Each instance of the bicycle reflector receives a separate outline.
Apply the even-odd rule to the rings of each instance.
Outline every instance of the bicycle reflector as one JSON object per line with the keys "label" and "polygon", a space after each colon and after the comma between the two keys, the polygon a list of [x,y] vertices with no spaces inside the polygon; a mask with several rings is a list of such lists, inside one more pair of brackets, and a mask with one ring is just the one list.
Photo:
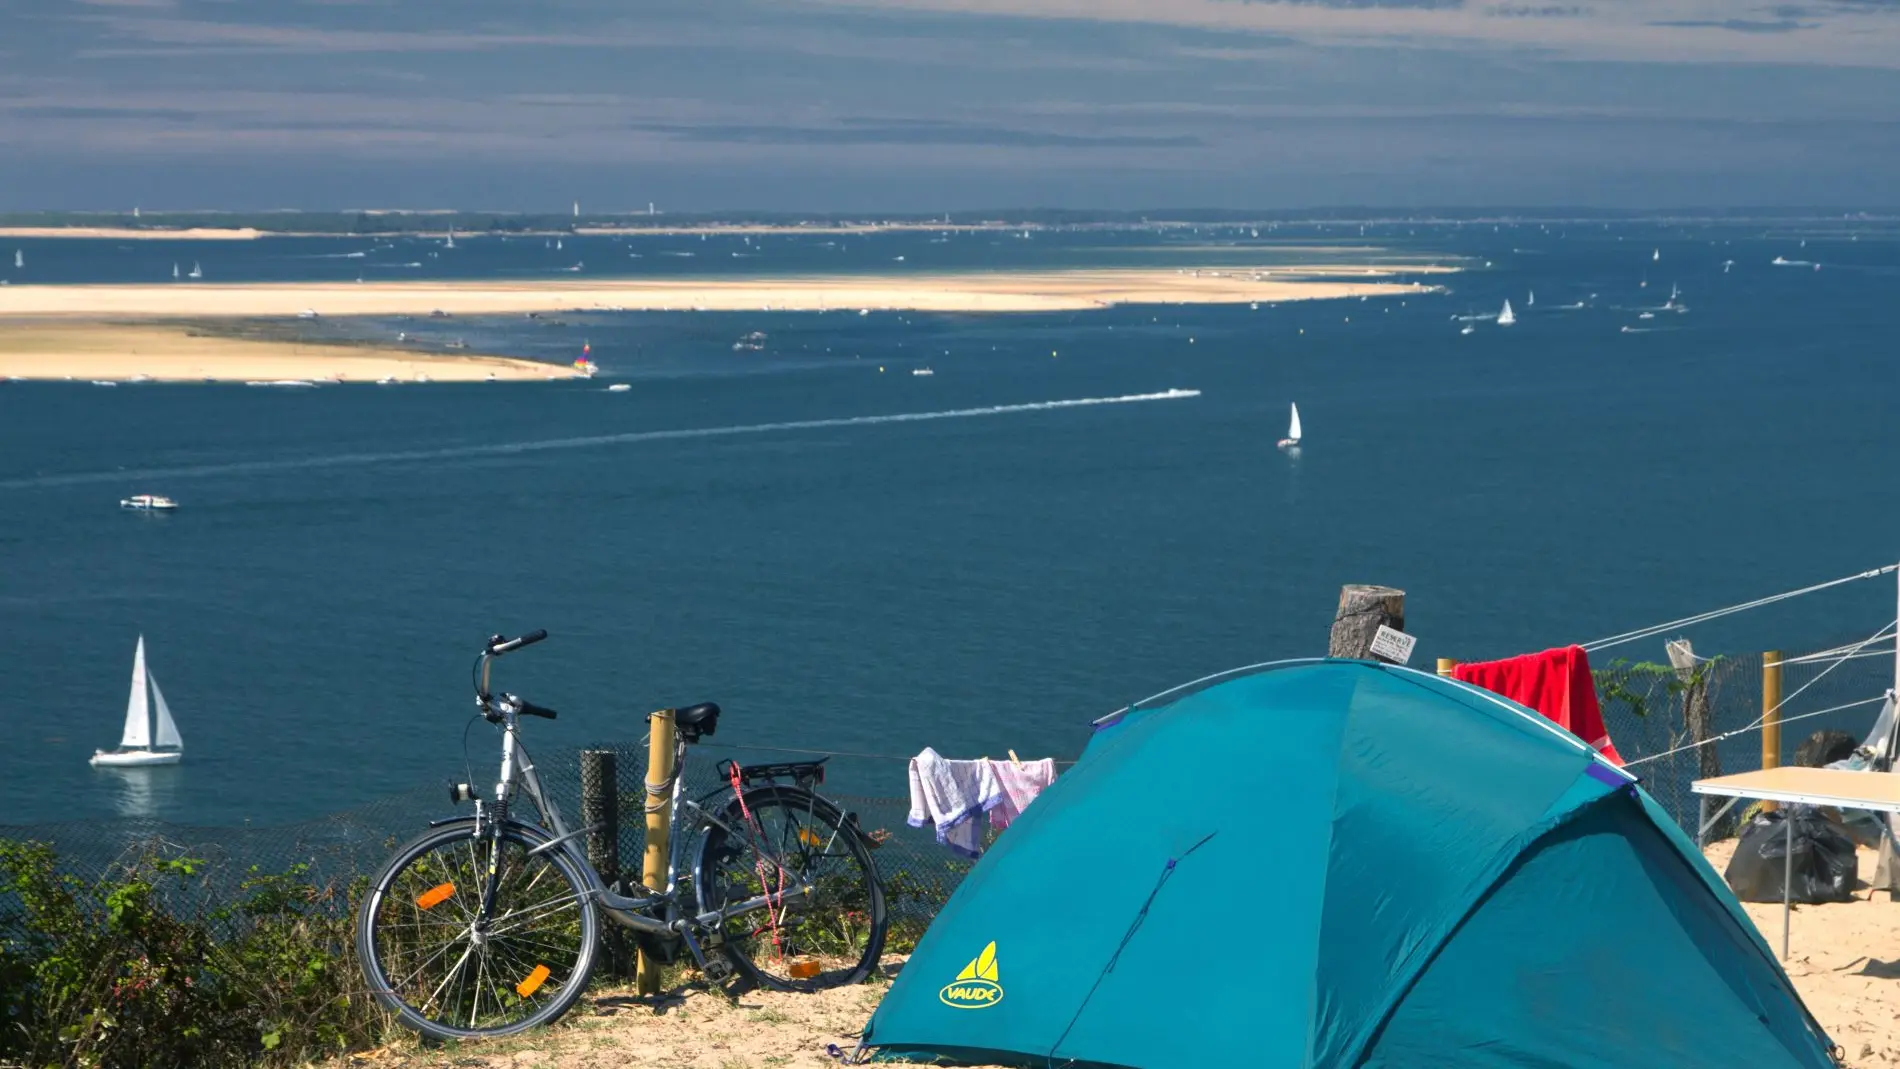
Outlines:
{"label": "bicycle reflector", "polygon": [[453,783],[450,787],[450,796],[452,804],[457,804],[475,799],[477,795],[473,786],[466,783]]}
{"label": "bicycle reflector", "polygon": [[544,964],[539,964],[515,987],[518,997],[526,998],[530,996],[544,984],[551,974],[549,967]]}
{"label": "bicycle reflector", "polygon": [[821,970],[820,962],[815,959],[808,958],[791,962],[787,970],[790,976],[795,979],[809,979],[818,975]]}
{"label": "bicycle reflector", "polygon": [[426,910],[431,908],[450,898],[455,892],[455,885],[451,882],[445,882],[430,889],[417,897],[416,903],[419,908]]}

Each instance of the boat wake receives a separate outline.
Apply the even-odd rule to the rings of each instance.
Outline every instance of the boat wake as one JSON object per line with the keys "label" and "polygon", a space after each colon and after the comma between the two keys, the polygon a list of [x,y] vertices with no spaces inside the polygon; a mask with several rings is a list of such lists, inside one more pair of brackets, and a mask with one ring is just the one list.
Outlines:
{"label": "boat wake", "polygon": [[1202,396],[1198,389],[1171,389],[1153,393],[1070,399],[934,411],[652,431],[458,447],[276,459],[137,471],[88,472],[0,481],[0,489],[13,490],[121,482],[137,479],[188,479],[295,470],[494,457],[659,441],[727,437],[782,432],[1009,415],[1086,407],[1188,399]]}

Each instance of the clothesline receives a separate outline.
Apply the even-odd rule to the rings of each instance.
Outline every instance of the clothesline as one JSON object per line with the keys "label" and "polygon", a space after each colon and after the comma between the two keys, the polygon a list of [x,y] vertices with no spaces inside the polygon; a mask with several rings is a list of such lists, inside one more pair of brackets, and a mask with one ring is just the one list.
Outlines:
{"label": "clothesline", "polygon": [[1584,650],[1591,653],[1736,613],[1753,609],[1860,580],[1874,578],[1900,571],[1900,564],[1893,564],[1801,588],[1616,635],[1581,644]]}
{"label": "clothesline", "polygon": [[[1629,768],[1738,736],[1757,729],[1759,725],[1751,725],[1703,740],[1626,762],[1624,767]],[[1781,719],[1783,724],[1855,708],[1887,700],[1887,694]]]}
{"label": "clothesline", "polygon": [[[1823,670],[1772,706],[1747,725],[1719,735],[1624,763],[1626,768],[1738,736],[1759,729],[1769,715],[1778,711],[1847,660],[1853,658],[1866,646],[1881,640],[1900,627],[1900,618],[1882,627],[1872,636],[1853,646],[1836,648],[1844,651]],[[1886,700],[1887,694],[1823,710],[1779,719],[1783,724]]]}

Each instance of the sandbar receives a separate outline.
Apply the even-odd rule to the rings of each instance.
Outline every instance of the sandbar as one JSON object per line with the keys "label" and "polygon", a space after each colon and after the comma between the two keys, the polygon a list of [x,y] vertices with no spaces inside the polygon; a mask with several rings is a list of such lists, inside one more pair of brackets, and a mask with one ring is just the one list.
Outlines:
{"label": "sandbar", "polygon": [[216,228],[198,227],[166,229],[162,228],[102,227],[81,226],[57,227],[16,226],[0,228],[0,239],[11,238],[51,239],[68,238],[131,240],[171,240],[248,241],[265,236],[265,232],[252,228]]}
{"label": "sandbar", "polygon": [[0,378],[35,380],[233,382],[254,381],[375,382],[385,379],[407,382],[537,381],[572,378],[580,374],[571,368],[535,361],[488,355],[419,353],[399,349],[213,336],[198,333],[181,324],[26,323],[0,324]]}
{"label": "sandbar", "polygon": [[169,318],[321,316],[470,315],[565,311],[905,310],[976,313],[1044,312],[1095,309],[1121,304],[1220,304],[1398,296],[1427,290],[1423,281],[1402,281],[1399,276],[1441,273],[1451,268],[1419,265],[1331,265],[1311,266],[1110,269],[769,278],[617,278],[593,280],[471,280],[340,283],[21,285],[0,287],[0,316]]}

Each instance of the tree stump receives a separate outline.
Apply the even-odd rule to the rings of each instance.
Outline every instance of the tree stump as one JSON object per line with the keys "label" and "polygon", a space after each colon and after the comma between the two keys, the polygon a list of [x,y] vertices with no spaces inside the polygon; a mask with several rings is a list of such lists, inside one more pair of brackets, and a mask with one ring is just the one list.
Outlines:
{"label": "tree stump", "polygon": [[1328,656],[1337,658],[1372,659],[1371,645],[1379,627],[1383,625],[1398,631],[1404,631],[1404,591],[1385,585],[1343,585],[1335,618],[1330,633]]}

